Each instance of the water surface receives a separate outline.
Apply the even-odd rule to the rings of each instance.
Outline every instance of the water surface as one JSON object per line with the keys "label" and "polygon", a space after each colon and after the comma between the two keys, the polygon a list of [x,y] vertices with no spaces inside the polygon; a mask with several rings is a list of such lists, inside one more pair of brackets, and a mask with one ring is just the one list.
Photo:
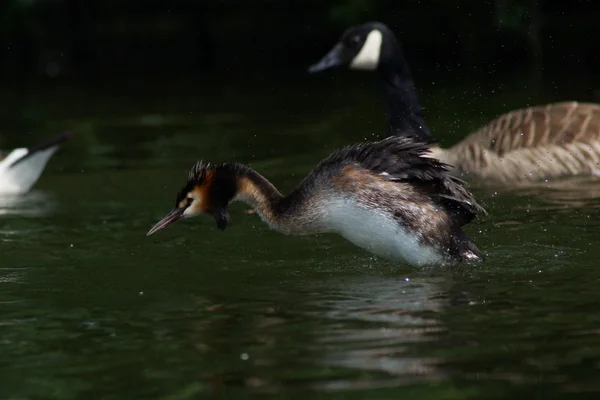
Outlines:
{"label": "water surface", "polygon": [[[600,388],[599,246],[600,182],[592,179],[514,189],[491,185],[475,187],[475,192],[491,215],[468,226],[467,231],[489,258],[479,266],[420,271],[373,257],[334,235],[289,238],[269,230],[242,205],[232,206],[232,225],[222,233],[209,217],[180,222],[149,238],[144,234],[170,209],[192,163],[199,158],[249,162],[286,193],[322,158],[338,146],[381,136],[386,124],[370,84],[347,87],[348,80],[323,81],[280,88],[211,87],[180,82],[163,86],[119,85],[23,92],[4,110],[3,145],[23,145],[67,127],[78,134],[54,159],[34,190],[23,198],[0,198],[0,397],[10,399],[150,398],[171,399],[220,398],[421,398],[444,399],[557,398],[594,398]],[[479,87],[455,85],[439,88],[426,87],[422,96],[433,131],[448,145],[504,110],[559,97],[561,93],[531,95],[507,90],[489,95],[486,104],[473,97]]]}

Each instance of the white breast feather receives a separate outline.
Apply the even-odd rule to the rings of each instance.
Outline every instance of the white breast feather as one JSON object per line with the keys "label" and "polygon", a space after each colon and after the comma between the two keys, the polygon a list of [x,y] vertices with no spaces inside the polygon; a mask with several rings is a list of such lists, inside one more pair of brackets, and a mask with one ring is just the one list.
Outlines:
{"label": "white breast feather", "polygon": [[391,216],[387,216],[381,212],[367,208],[358,204],[354,200],[341,198],[332,201],[326,206],[327,213],[326,222],[330,230],[336,232],[352,243],[379,256],[388,259],[405,262],[414,266],[422,266],[430,264],[438,264],[444,261],[443,255],[434,248],[420,244],[416,236],[405,229]]}

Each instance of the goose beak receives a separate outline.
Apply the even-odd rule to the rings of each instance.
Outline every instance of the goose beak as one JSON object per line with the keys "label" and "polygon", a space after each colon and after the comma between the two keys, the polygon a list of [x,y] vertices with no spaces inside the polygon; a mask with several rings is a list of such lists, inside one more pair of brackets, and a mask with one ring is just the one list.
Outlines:
{"label": "goose beak", "polygon": [[147,234],[147,237],[158,231],[163,229],[169,225],[175,222],[183,217],[183,213],[186,208],[174,208],[164,217],[155,225],[154,225]]}
{"label": "goose beak", "polygon": [[329,69],[343,65],[344,63],[342,55],[342,44],[338,43],[318,62],[312,65],[308,69],[308,73],[313,73]]}

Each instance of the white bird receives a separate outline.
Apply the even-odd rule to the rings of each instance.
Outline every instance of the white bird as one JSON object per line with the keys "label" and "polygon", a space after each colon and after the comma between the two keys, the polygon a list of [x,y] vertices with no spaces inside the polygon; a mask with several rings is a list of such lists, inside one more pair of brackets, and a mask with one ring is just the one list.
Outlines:
{"label": "white bird", "polygon": [[59,149],[60,145],[72,135],[70,132],[64,132],[44,142],[30,148],[18,148],[0,154],[0,194],[18,195],[28,192],[38,179],[52,155]]}

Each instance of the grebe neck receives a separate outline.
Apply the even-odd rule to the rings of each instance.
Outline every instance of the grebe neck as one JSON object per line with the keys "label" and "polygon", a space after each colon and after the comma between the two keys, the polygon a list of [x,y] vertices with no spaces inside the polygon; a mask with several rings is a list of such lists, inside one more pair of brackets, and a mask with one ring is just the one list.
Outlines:
{"label": "grebe neck", "polygon": [[275,186],[270,181],[260,174],[252,169],[248,169],[245,174],[238,177],[238,188],[234,201],[241,201],[252,207],[264,222],[268,224],[271,228],[285,234],[294,235],[299,235],[313,233],[319,231],[314,222],[316,220],[310,217],[309,207],[305,207],[306,200],[302,190],[297,189],[287,196],[283,196]]}
{"label": "grebe neck", "polygon": [[238,189],[234,200],[243,202],[251,206],[270,226],[274,216],[274,212],[283,198],[283,196],[273,184],[260,174],[250,168],[246,173],[238,178]]}

